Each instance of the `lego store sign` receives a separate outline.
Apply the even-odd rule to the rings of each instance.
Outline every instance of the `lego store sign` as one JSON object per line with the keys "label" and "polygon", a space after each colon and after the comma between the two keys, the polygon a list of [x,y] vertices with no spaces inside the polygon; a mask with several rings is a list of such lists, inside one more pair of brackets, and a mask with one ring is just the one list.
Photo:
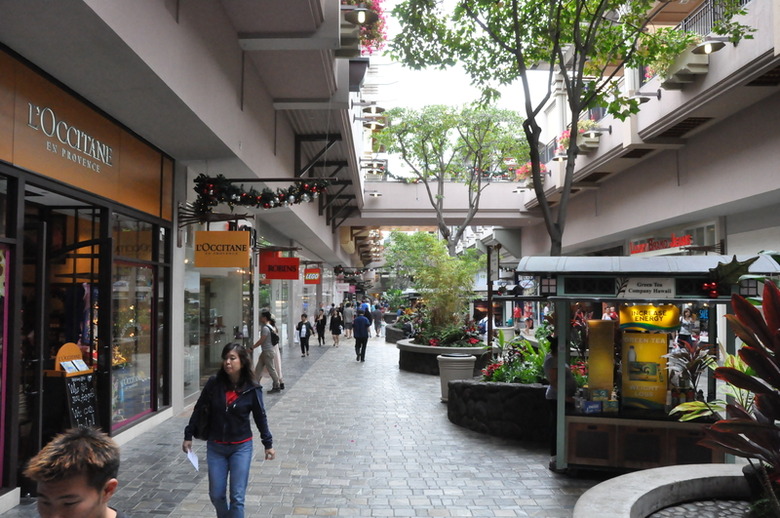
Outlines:
{"label": "lego store sign", "polygon": [[195,244],[194,259],[195,267],[221,267],[248,268],[250,255],[250,233],[245,231],[195,231]]}
{"label": "lego store sign", "polygon": [[304,270],[304,284],[320,284],[321,274],[321,270],[318,268],[308,268]]}

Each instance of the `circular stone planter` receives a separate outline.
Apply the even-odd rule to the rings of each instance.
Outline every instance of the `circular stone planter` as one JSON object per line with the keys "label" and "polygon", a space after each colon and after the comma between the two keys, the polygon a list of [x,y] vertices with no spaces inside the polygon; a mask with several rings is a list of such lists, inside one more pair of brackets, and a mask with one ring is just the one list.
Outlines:
{"label": "circular stone planter", "polygon": [[398,340],[396,345],[399,350],[399,368],[404,371],[435,375],[439,375],[439,367],[437,356],[447,354],[466,354],[476,356],[476,360],[473,371],[473,376],[477,376],[490,360],[491,356],[485,347],[446,347],[430,346],[413,344],[410,339]]}
{"label": "circular stone planter", "polygon": [[405,335],[402,329],[394,324],[390,324],[385,327],[385,341],[388,343],[396,343],[400,340],[405,339]]}

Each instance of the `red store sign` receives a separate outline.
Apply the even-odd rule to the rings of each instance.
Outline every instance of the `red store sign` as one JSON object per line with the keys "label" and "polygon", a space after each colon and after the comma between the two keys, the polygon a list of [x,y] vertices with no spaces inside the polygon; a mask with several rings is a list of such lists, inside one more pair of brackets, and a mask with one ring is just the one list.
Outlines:
{"label": "red store sign", "polygon": [[308,268],[304,270],[304,284],[320,284],[321,280],[321,270],[318,268]]}
{"label": "red store sign", "polygon": [[299,280],[299,267],[300,259],[296,257],[281,257],[279,252],[261,252],[259,260],[259,273],[265,275],[265,279],[295,280]]}
{"label": "red store sign", "polygon": [[633,241],[629,243],[630,255],[680,247],[687,246],[691,246],[693,243],[692,235],[688,234],[683,236],[676,236],[673,232],[670,238],[650,238],[643,240]]}

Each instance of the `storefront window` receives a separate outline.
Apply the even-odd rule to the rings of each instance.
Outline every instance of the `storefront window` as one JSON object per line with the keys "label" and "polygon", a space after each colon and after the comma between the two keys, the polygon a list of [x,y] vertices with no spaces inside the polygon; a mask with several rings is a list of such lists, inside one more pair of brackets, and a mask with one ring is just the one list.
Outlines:
{"label": "storefront window", "polygon": [[[210,375],[220,367],[222,350],[227,343],[236,342],[249,345],[253,338],[253,317],[254,293],[252,268],[206,267],[194,268],[194,232],[198,228],[188,228],[186,236],[184,287],[184,365],[183,374],[184,396],[188,397],[198,392]],[[268,284],[260,287],[260,301],[267,305],[269,300]]]}
{"label": "storefront window", "polygon": [[8,181],[6,178],[0,178],[0,236],[7,236],[7,203]]}
{"label": "storefront window", "polygon": [[[116,215],[114,219],[113,234],[113,240],[115,255],[119,257],[140,260],[151,261],[153,248],[152,245],[153,240],[152,225],[149,223],[141,221],[128,217],[120,215]],[[163,229],[159,232],[164,234]]]}
{"label": "storefront window", "polygon": [[[8,278],[7,276],[9,255],[7,246],[0,245],[0,319],[0,357],[3,361],[0,365],[0,422],[5,422],[6,411],[5,400],[5,395],[2,389],[5,385],[5,365],[7,365],[8,360],[7,356],[8,350],[5,339],[7,335],[8,320],[7,307],[7,300]],[[4,461],[3,457],[5,438],[5,432],[0,437],[0,466],[3,466]],[[0,475],[0,487],[2,484],[2,475]]]}
{"label": "storefront window", "polygon": [[153,333],[155,333],[154,311],[155,299],[155,276],[153,267],[119,261],[114,264],[112,282],[113,319],[112,368],[112,429],[118,429],[152,410],[152,389]]}

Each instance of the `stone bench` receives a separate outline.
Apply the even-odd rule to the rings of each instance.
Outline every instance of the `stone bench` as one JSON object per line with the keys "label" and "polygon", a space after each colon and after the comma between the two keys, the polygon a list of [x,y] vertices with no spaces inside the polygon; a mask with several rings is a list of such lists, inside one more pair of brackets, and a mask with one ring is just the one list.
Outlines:
{"label": "stone bench", "polygon": [[742,464],[691,464],[661,467],[629,473],[600,483],[584,493],[578,500],[574,509],[573,518],[644,518],[661,509],[688,501],[719,499],[749,500],[750,494],[747,482],[742,472]]}

